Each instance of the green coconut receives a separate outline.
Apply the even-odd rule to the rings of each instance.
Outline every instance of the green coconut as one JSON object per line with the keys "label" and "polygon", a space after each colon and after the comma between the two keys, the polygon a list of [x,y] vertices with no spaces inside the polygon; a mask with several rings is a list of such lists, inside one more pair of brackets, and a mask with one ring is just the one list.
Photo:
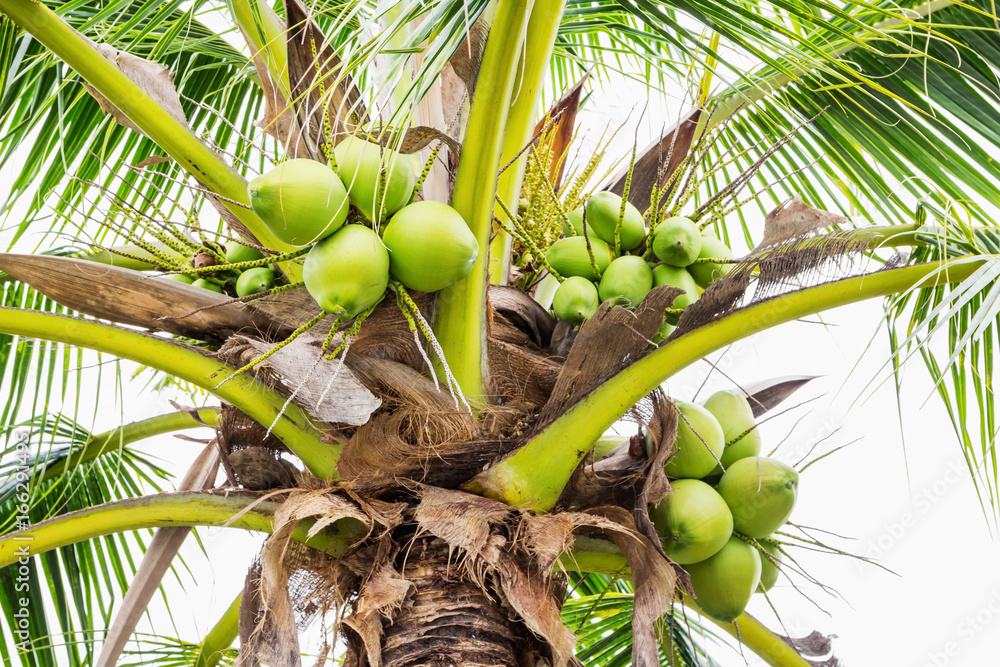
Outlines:
{"label": "green coconut", "polygon": [[[338,173],[348,191],[351,203],[361,211],[370,220],[379,220],[391,216],[410,202],[418,175],[416,166],[412,158],[357,137],[349,137],[337,145],[334,151]],[[376,216],[375,207],[380,185],[385,183],[379,212]],[[385,177],[381,174],[384,167]]]}
{"label": "green coconut", "polygon": [[[594,273],[587,245],[587,240],[583,235],[559,240],[552,244],[546,253],[546,261],[563,277],[579,276],[592,280],[598,280],[599,276]],[[596,237],[590,237],[590,247],[593,253],[598,268],[602,274],[608,267],[614,258],[614,254],[608,244]]]}
{"label": "green coconut", "polygon": [[704,482],[696,479],[680,479],[671,483],[672,491],[662,500],[651,508],[649,513],[665,551],[668,556],[677,563],[683,565],[699,562],[714,555],[726,544],[733,532],[733,521],[731,512],[725,502],[713,488]]}
{"label": "green coconut", "polygon": [[286,161],[264,174],[250,181],[248,188],[251,206],[274,236],[283,242],[295,246],[303,246],[320,240],[336,231],[345,222],[349,209],[347,191],[340,179],[328,166],[312,160],[301,158]]}
{"label": "green coconut", "polygon": [[[772,558],[768,558],[764,553],[757,552],[760,557],[762,570],[760,580],[756,592],[763,593],[770,591],[776,583],[780,572],[779,567],[782,561],[782,555],[777,545],[764,540],[759,540],[758,543]],[[770,559],[773,558],[775,562]]]}
{"label": "green coconut", "polygon": [[629,307],[637,307],[653,286],[652,272],[646,261],[639,256],[623,256],[612,261],[601,277],[599,288],[599,294],[602,302],[612,300],[626,302]]}
{"label": "green coconut", "polygon": [[471,271],[479,252],[478,242],[461,215],[452,207],[440,202],[427,200],[414,203],[404,207],[393,216],[383,232],[383,241],[389,253],[391,273],[409,289],[425,292],[434,292],[463,279]]}
{"label": "green coconut", "polygon": [[[701,263],[694,263],[689,266],[688,270],[699,287],[705,288],[716,279],[729,273],[733,269],[733,264]],[[701,249],[698,255],[698,259],[733,259],[734,255],[731,249],[723,242],[711,234],[703,234],[701,238]]]}
{"label": "green coconut", "polygon": [[629,436],[610,433],[602,436],[595,442],[592,449],[595,461],[603,458],[619,447],[631,440]]}
{"label": "green coconut", "polygon": [[658,330],[656,335],[652,339],[652,343],[658,344],[669,338],[676,328],[676,326],[666,321]]}
{"label": "green coconut", "polygon": [[[585,205],[587,224],[594,229],[599,238],[605,241],[614,249],[615,243],[615,231],[619,221],[622,199],[619,195],[606,191],[597,193],[588,198]],[[634,249],[639,246],[645,237],[645,225],[641,214],[631,203],[626,203],[624,216],[620,232],[620,247],[622,251]]]}
{"label": "green coconut", "polygon": [[674,448],[675,452],[665,466],[665,473],[672,478],[700,478],[710,473],[715,467],[723,452],[725,442],[721,426],[712,414],[699,405],[683,401],[675,401],[680,414]]}
{"label": "green coconut", "polygon": [[197,287],[218,293],[224,293],[222,287],[215,283],[205,279],[198,279],[191,283],[194,287]]}
{"label": "green coconut", "polygon": [[258,267],[246,271],[241,274],[238,279],[235,287],[237,295],[241,297],[266,291],[274,287],[275,283],[275,274],[271,269],[264,267]]}
{"label": "green coconut", "polygon": [[733,622],[743,613],[751,597],[758,585],[761,575],[761,558],[756,549],[733,535],[716,554],[701,562],[684,566],[690,577],[695,596],[695,601],[707,616],[723,622]]}
{"label": "green coconut", "polygon": [[718,490],[733,512],[735,530],[753,538],[766,537],[782,526],[790,516],[796,502],[798,486],[798,474],[795,469],[777,460],[764,457],[751,457],[738,460],[728,467],[718,484]]}
{"label": "green coconut", "polygon": [[[676,267],[661,263],[653,268],[653,286],[657,287],[666,285],[684,290],[684,292],[676,297],[671,307],[677,309],[685,308],[698,299],[698,287],[690,273],[684,268]],[[671,324],[676,324],[680,316],[676,314],[667,314],[666,321]]]}
{"label": "green coconut", "polygon": [[663,220],[655,228],[653,235],[653,251],[658,259],[668,265],[678,267],[686,267],[699,257],[702,245],[702,238],[696,223],[685,217],[671,217]]}
{"label": "green coconut", "polygon": [[225,259],[228,264],[233,264],[264,259],[264,254],[253,248],[234,242],[229,242],[226,246]]}
{"label": "green coconut", "polygon": [[344,227],[314,246],[307,255],[303,268],[303,279],[308,292],[323,310],[336,316],[342,320],[350,319],[378,302],[388,286],[390,261],[388,252],[375,232],[363,225],[352,224]]}
{"label": "green coconut", "polygon": [[558,318],[574,325],[581,324],[595,313],[600,304],[598,289],[593,282],[585,278],[577,276],[573,276],[566,279],[557,289],[553,298],[552,307],[553,311]]}
{"label": "green coconut", "polygon": [[722,467],[727,468],[736,461],[744,458],[758,456],[761,449],[761,439],[759,430],[755,428],[755,420],[751,406],[745,395],[740,391],[718,391],[705,401],[704,407],[716,417],[722,427],[726,442],[726,446],[721,459]]}
{"label": "green coconut", "polygon": [[184,274],[169,274],[165,276],[166,279],[179,282],[186,284],[193,284],[195,279],[191,278],[191,277]]}

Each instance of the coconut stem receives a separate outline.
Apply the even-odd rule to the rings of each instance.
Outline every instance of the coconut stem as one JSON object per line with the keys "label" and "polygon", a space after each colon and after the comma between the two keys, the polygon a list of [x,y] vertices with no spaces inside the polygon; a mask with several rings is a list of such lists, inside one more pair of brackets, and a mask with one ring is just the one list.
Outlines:
{"label": "coconut stem", "polygon": [[564,279],[548,262],[544,255],[535,243],[526,230],[520,223],[520,219],[513,215],[507,205],[502,199],[498,193],[496,196],[496,201],[503,211],[512,222],[512,227],[508,228],[501,219],[494,216],[494,222],[502,229],[512,237],[524,244],[534,256],[542,263],[546,270],[555,276],[561,283]]}
{"label": "coconut stem", "polygon": [[265,267],[271,264],[282,262],[296,258],[308,253],[312,249],[312,244],[289,252],[260,259],[228,264],[224,263],[198,269],[192,269],[181,271],[164,272],[167,274],[184,273],[186,275],[196,275],[200,276],[209,273],[216,273],[226,271],[244,271],[252,268]]}
{"label": "coconut stem", "polygon": [[440,151],[440,146],[436,146],[431,152],[414,186],[410,199],[411,202],[419,195],[426,180]]}
{"label": "coconut stem", "polygon": [[739,434],[733,439],[725,443],[725,447],[729,447],[737,443],[741,440],[747,436],[757,428],[757,424],[755,424]]}
{"label": "coconut stem", "polygon": [[286,339],[278,343],[261,356],[256,358],[236,371],[217,385],[214,389],[217,389],[230,380],[247,371],[264,361],[277,352],[288,345],[299,336],[307,331],[317,324],[329,314],[324,311],[322,311],[306,323],[293,331]]}
{"label": "coconut stem", "polygon": [[[369,317],[381,300],[374,304],[357,316],[351,326],[344,332],[341,343],[331,352],[324,355],[325,360],[332,361],[342,351],[346,357],[347,350],[353,338],[357,336],[364,321]],[[342,320],[338,318],[324,342],[322,349],[324,352],[329,348]]]}
{"label": "coconut stem", "polygon": [[626,175],[617,223],[615,228],[614,237],[614,248],[616,257],[621,254],[621,244],[620,235],[624,220],[630,188],[631,180],[635,165],[636,155],[636,145],[633,144],[629,168]]}
{"label": "coconut stem", "polygon": [[587,210],[585,204],[583,212],[581,225],[590,260],[591,267],[597,280],[600,280],[602,273],[596,261],[596,257],[590,240],[587,228]]}
{"label": "coconut stem", "polygon": [[411,313],[413,326],[422,333],[436,354],[440,362],[446,385],[455,402],[456,410],[460,408],[460,404],[465,406],[471,413],[472,409],[465,397],[459,384],[452,372],[445,358],[444,353],[432,329],[404,287],[400,282],[394,280],[390,281],[397,296]]}
{"label": "coconut stem", "polygon": [[[150,219],[131,208],[117,201],[113,201],[110,208],[111,213],[117,211],[134,223],[144,229],[158,241],[171,250],[183,256],[189,256],[198,246],[190,242],[182,243],[163,231],[161,227],[155,224]],[[166,224],[166,229],[173,229],[172,225]],[[133,233],[129,229],[128,236],[133,237]]]}

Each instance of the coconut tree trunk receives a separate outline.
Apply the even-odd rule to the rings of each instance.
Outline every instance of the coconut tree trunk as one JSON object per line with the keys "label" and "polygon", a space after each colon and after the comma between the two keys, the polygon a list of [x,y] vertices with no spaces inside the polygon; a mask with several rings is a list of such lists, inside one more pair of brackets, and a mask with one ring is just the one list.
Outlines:
{"label": "coconut tree trunk", "polygon": [[384,667],[446,666],[491,667],[515,667],[532,665],[540,650],[538,643],[522,623],[510,619],[515,615],[501,603],[501,596],[490,593],[490,580],[474,581],[456,553],[440,538],[418,538],[399,555],[398,569],[413,584],[403,603],[394,614],[383,618],[382,658]]}

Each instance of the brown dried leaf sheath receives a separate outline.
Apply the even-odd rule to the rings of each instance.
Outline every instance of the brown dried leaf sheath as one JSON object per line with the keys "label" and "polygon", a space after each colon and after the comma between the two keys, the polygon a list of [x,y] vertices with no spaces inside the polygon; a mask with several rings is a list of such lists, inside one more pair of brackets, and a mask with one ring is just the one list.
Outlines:
{"label": "brown dried leaf sheath", "polygon": [[589,72],[582,77],[556,101],[546,114],[534,128],[533,136],[539,136],[550,121],[558,116],[554,129],[555,136],[551,146],[551,155],[549,167],[549,178],[555,192],[560,192],[566,163],[565,156],[574,135],[576,118],[584,86],[589,79]]}
{"label": "brown dried leaf sheath", "polygon": [[602,383],[653,349],[651,341],[663,323],[665,310],[681,291],[673,287],[664,286],[652,289],[634,312],[605,302],[593,316],[582,325],[571,348],[549,399],[541,413],[538,428],[543,428]]}
{"label": "brown dried leaf sheath", "polygon": [[805,237],[815,231],[837,225],[848,223],[848,220],[841,215],[828,212],[805,204],[798,194],[790,199],[785,201],[769,213],[766,218],[763,237],[756,250],[774,246],[789,241]]}
{"label": "brown dried leaf sheath", "polygon": [[[312,158],[325,163],[330,147],[324,148],[329,138],[334,145],[354,131],[356,127],[365,125],[369,117],[359,92],[334,49],[316,24],[309,17],[308,8],[299,0],[284,0],[287,19],[287,44],[289,80],[291,88],[291,103],[295,110],[296,124]],[[332,136],[328,138],[325,133],[328,126]]]}
{"label": "brown dried leaf sheath", "polygon": [[[690,151],[703,110],[696,107],[679,120],[676,125],[640,152],[637,156],[629,187],[629,201],[643,213],[649,206],[653,189],[664,185]],[[623,195],[629,167],[627,162],[604,188],[619,195]]]}

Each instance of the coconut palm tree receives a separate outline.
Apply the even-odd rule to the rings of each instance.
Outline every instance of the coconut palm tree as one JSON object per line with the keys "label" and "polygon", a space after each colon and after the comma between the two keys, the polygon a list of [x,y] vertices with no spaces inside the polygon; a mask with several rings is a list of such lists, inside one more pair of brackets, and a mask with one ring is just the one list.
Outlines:
{"label": "coconut palm tree", "polygon": [[[657,388],[678,371],[753,333],[858,300],[887,299],[893,364],[919,352],[949,408],[985,504],[997,494],[991,379],[1000,246],[989,215],[1000,202],[993,156],[1000,147],[995,71],[1000,61],[1000,36],[992,10],[953,1],[841,4],[821,0],[660,2],[487,0],[404,2],[75,2],[0,0],[2,166],[13,174],[6,201],[12,247],[35,243],[31,253],[3,254],[2,360],[7,448],[0,598],[7,624],[0,648],[6,664],[115,664],[191,527],[211,525],[270,533],[239,596],[207,635],[191,643],[159,637],[148,653],[164,664],[300,664],[299,627],[318,617],[341,630],[317,643],[352,664],[701,664],[706,648],[693,640],[682,605],[697,609],[686,571],[666,557],[647,508],[672,493],[663,468],[687,419]],[[383,205],[401,159],[418,164],[414,198],[448,203],[465,220],[479,250],[467,276],[431,294],[392,281],[382,300],[350,317],[326,316],[302,281],[304,247],[291,244],[250,205],[247,182],[287,157],[338,165],[337,147],[354,134],[378,147],[382,168],[368,183],[375,206],[351,210],[350,221],[384,227]],[[613,244],[619,252],[626,201],[652,226],[680,213],[753,250],[681,313],[671,286],[655,287],[633,308],[607,301],[578,330],[547,312],[557,273],[544,257],[573,210],[598,189],[624,197]],[[637,146],[602,180],[599,153],[570,165],[577,111],[592,79],[688,93],[686,108],[649,147]],[[144,376],[117,380],[219,399],[94,435],[85,428],[85,405],[55,405],[68,392],[84,395],[65,372],[89,359],[81,349],[142,364]],[[172,493],[144,495],[143,482],[160,489],[165,472],[131,448],[145,438],[207,424],[216,431]],[[781,638],[745,614],[717,625],[773,665],[804,665],[824,647]],[[276,265],[278,286],[256,297],[228,298],[239,271]],[[757,417],[802,384],[790,380],[747,390]],[[609,442],[601,437],[624,416],[636,422],[635,437]],[[763,231],[745,224],[744,205],[771,212]],[[207,277],[207,290],[164,278],[169,274]],[[225,259],[240,244],[261,259]],[[966,427],[967,416],[981,420],[981,444]],[[927,341],[946,332],[945,357]],[[92,410],[107,409],[107,393],[97,391]]]}

